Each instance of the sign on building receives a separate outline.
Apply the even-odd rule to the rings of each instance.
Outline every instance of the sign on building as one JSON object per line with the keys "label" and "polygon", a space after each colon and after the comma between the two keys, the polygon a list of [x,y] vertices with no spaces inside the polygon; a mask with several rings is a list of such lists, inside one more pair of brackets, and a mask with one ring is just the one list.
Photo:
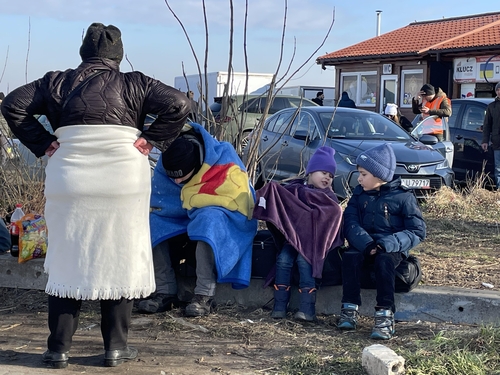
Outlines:
{"label": "sign on building", "polygon": [[460,83],[494,82],[500,82],[500,56],[490,57],[492,56],[478,56],[480,57],[462,58],[458,58],[454,59],[454,73],[453,77],[455,82]]}

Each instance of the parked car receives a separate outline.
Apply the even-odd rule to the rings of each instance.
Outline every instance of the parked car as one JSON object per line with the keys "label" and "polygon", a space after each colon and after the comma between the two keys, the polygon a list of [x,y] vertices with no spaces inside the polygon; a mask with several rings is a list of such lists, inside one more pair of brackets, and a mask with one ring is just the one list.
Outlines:
{"label": "parked car", "polygon": [[[482,131],[487,105],[492,102],[495,98],[469,98],[467,99],[452,99],[452,116],[448,118],[449,139],[453,146],[453,156],[451,166],[455,173],[456,182],[463,183],[469,179],[473,179],[484,171],[491,179],[486,181],[489,184],[494,184],[494,160],[493,151],[491,148],[486,152],[483,151],[481,146],[482,140]],[[411,122],[415,125],[419,123],[419,115]]]}
{"label": "parked car", "polygon": [[449,119],[450,137],[454,147],[453,168],[457,181],[465,181],[469,178],[473,178],[482,172],[484,164],[484,172],[489,174],[493,184],[494,166],[494,160],[493,151],[490,147],[487,153],[481,149],[483,124],[487,105],[492,102],[495,98],[471,98],[469,99],[452,99],[452,115]]}
{"label": "parked car", "polygon": [[[438,116],[434,115],[423,118],[419,115],[413,120],[412,125],[414,126],[410,134],[415,138],[418,139],[425,135],[431,135],[435,139],[435,143],[428,142],[427,144],[431,145],[435,149],[439,151],[447,160],[450,167],[453,168],[454,146],[450,139],[450,131],[447,117],[439,123]],[[443,128],[442,139],[438,139],[433,133],[428,133],[429,129],[434,129],[437,127]]]}
{"label": "parked car", "polygon": [[318,147],[325,145],[333,147],[336,151],[337,170],[333,185],[335,193],[342,199],[349,196],[351,189],[358,185],[358,173],[355,159],[361,152],[385,142],[391,143],[396,156],[397,164],[395,173],[401,176],[403,184],[414,191],[418,198],[445,185],[452,187],[454,179],[454,174],[445,157],[437,150],[423,143],[437,144],[436,136],[423,135],[419,141],[413,137],[396,124],[384,116],[370,111],[346,108],[313,106],[296,109],[283,109],[267,119],[260,139],[255,140],[250,136],[250,145],[243,154],[243,160],[248,163],[248,153],[254,141],[258,142],[259,154],[262,158],[257,168],[263,180],[281,180],[303,173],[309,159]]}
{"label": "parked car", "polygon": [[[225,140],[235,145],[239,142],[242,150],[246,146],[248,139],[248,135],[254,128],[261,117],[267,102],[267,95],[236,95],[230,98],[230,103],[227,104],[228,109],[225,115],[222,114],[223,97],[218,97],[214,98],[214,103],[209,106],[216,122],[225,127]],[[268,115],[272,115],[282,109],[289,108],[297,108],[301,106],[317,106],[317,104],[308,99],[302,98],[300,96],[284,95],[276,95],[268,111]]]}

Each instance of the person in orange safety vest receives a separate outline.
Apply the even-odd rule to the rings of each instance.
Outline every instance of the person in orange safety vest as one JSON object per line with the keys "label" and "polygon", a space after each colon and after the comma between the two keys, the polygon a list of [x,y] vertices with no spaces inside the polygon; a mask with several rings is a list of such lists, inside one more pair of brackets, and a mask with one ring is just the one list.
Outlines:
{"label": "person in orange safety vest", "polygon": [[430,84],[424,84],[419,92],[417,97],[412,98],[412,109],[414,114],[421,114],[423,120],[428,116],[437,115],[438,117],[435,122],[427,124],[424,131],[424,134],[431,134],[436,136],[439,140],[443,140],[443,131],[442,118],[451,116],[452,113],[451,102],[445,93],[438,87],[436,92],[435,88]]}

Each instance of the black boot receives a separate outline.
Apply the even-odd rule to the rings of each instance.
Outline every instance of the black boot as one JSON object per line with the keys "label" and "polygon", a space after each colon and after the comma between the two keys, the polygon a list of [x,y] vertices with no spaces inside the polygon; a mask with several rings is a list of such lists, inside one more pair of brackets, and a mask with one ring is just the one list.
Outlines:
{"label": "black boot", "polygon": [[299,320],[308,321],[312,321],[316,320],[315,308],[316,298],[316,288],[305,288],[303,289],[299,289],[300,295],[300,304],[299,311],[295,314],[294,318]]}
{"label": "black boot", "polygon": [[106,367],[115,367],[127,360],[132,360],[136,358],[138,354],[137,349],[131,347],[127,347],[121,350],[106,350],[104,355],[105,363],[104,363]]}
{"label": "black boot", "polygon": [[274,307],[271,316],[272,318],[281,319],[285,318],[287,313],[287,309],[290,297],[290,286],[282,285],[274,285],[275,290],[274,295]]}
{"label": "black boot", "polygon": [[51,365],[53,368],[58,369],[66,368],[68,365],[69,352],[61,353],[59,353],[48,350],[47,351],[43,353],[42,358],[43,362]]}

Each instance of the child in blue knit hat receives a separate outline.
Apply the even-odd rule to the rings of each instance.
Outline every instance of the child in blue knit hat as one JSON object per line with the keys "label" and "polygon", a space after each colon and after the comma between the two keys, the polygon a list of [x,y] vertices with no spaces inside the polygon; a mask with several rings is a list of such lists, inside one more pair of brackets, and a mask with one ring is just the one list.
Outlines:
{"label": "child in blue knit hat", "polygon": [[341,313],[337,328],[344,330],[356,330],[358,315],[358,308],[361,304],[360,289],[360,276],[365,262],[373,265],[376,277],[377,303],[375,307],[375,322],[371,335],[371,339],[388,340],[395,334],[394,314],[395,310],[394,294],[395,290],[395,270],[402,260],[408,257],[410,250],[421,242],[426,237],[426,225],[413,193],[401,185],[401,179],[395,176],[396,160],[391,144],[386,143],[365,151],[358,156],[356,161],[359,173],[358,181],[359,185],[355,188],[344,212],[344,234],[350,246],[342,256],[343,293]]}
{"label": "child in blue knit hat", "polygon": [[257,192],[257,205],[254,209],[254,218],[266,221],[277,245],[281,250],[277,257],[274,290],[274,306],[271,316],[275,318],[286,318],[292,280],[292,269],[296,263],[298,269],[300,301],[299,311],[295,315],[295,320],[312,321],[316,319],[315,309],[317,280],[322,278],[323,267],[327,254],[332,250],[344,244],[344,239],[341,228],[342,214],[338,200],[332,189],[332,184],[336,170],[335,151],[332,147],[319,147],[306,166],[306,177],[293,180],[288,185],[281,185],[275,182],[270,182]]}

